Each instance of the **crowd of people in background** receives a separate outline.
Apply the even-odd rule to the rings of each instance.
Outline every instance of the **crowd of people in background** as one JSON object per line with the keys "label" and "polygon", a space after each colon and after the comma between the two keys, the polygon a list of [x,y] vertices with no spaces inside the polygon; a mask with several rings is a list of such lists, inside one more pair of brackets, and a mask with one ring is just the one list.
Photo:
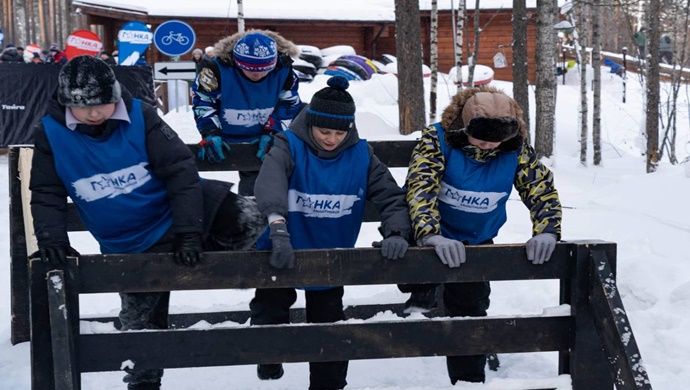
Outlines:
{"label": "crowd of people in background", "polygon": [[[64,50],[59,49],[57,43],[52,43],[48,49],[33,50],[9,43],[0,52],[0,63],[5,63],[50,64],[56,64],[63,65],[67,63],[68,59]],[[108,64],[113,66],[118,64],[118,50],[112,52],[104,50],[99,53],[96,57],[100,58]],[[147,65],[142,56],[136,65]]]}
{"label": "crowd of people in background", "polygon": [[63,65],[68,61],[65,53],[63,50],[59,49],[57,43],[52,43],[48,49],[32,50],[28,50],[21,46],[16,46],[13,44],[7,44],[0,54],[0,63],[28,63],[37,64],[41,63],[58,64]]}

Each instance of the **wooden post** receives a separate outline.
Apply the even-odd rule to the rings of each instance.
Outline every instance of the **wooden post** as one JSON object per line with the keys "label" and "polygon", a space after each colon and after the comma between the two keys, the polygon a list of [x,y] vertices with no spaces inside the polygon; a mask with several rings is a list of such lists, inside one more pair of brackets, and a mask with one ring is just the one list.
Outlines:
{"label": "wooden post", "polygon": [[32,163],[33,152],[33,148],[21,148],[19,154],[18,172],[20,177],[21,191],[21,199],[23,206],[24,223],[27,251],[28,254],[32,253],[38,250],[37,241],[34,230],[30,206],[31,194],[29,187],[31,167]]}
{"label": "wooden post", "polygon": [[618,290],[614,274],[604,251],[596,250],[592,252],[591,265],[593,271],[591,287],[591,302],[595,317],[595,323],[599,331],[601,342],[607,354],[611,370],[615,372],[616,380],[616,390],[652,390],[651,385],[629,321]]}
{"label": "wooden post", "polygon": [[47,286],[50,320],[50,330],[52,341],[52,353],[54,365],[54,372],[55,390],[74,390],[79,388],[79,373],[75,353],[75,335],[73,334],[71,321],[72,317],[66,296],[67,284],[62,270],[53,270],[48,272],[47,279]]}
{"label": "wooden post", "polygon": [[9,213],[11,271],[10,270],[11,286],[11,305],[12,309],[11,326],[11,341],[13,345],[30,340],[30,331],[29,324],[30,320],[29,307],[29,277],[27,257],[27,247],[25,237],[24,215],[21,197],[21,180],[18,172],[20,148],[12,147],[9,152],[9,186],[10,198]]}
{"label": "wooden post", "polygon": [[[591,250],[598,245],[578,245],[574,248],[575,266],[572,289],[571,303],[575,321],[575,329],[573,345],[570,356],[570,372],[573,390],[610,390],[614,389],[613,378],[609,369],[609,363],[600,342],[589,300],[589,282],[592,271],[590,267]],[[614,253],[609,257],[615,259],[615,246],[610,250]]]}
{"label": "wooden post", "polygon": [[48,306],[48,294],[46,286],[46,279],[47,273],[50,269],[50,265],[40,260],[36,259],[31,261],[29,265],[30,271],[31,330],[31,390],[43,390],[54,389],[52,345],[50,327],[50,320]]}

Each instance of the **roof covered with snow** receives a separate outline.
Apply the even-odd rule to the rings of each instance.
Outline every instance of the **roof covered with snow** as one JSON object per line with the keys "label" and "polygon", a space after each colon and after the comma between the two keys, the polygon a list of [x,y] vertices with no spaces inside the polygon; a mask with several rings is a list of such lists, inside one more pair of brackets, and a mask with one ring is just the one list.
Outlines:
{"label": "roof covered with snow", "polygon": [[[318,0],[243,0],[244,17],[247,19],[316,20],[371,21],[395,21],[395,0],[350,0],[344,1],[332,0],[328,1]],[[73,7],[85,7],[158,17],[237,18],[237,0],[206,0],[198,2],[183,0],[73,0]],[[512,0],[480,0],[480,9],[512,9]],[[457,9],[459,0],[438,0],[438,10]],[[431,10],[431,0],[420,0],[420,10]],[[527,8],[536,8],[536,0],[527,0]],[[474,3],[470,0],[466,6],[470,9],[474,9]]]}

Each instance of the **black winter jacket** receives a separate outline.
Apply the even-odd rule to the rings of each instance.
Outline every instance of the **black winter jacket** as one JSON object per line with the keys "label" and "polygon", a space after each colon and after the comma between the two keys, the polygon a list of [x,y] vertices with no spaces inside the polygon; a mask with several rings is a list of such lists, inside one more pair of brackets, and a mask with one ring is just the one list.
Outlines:
{"label": "black winter jacket", "polygon": [[[152,173],[166,184],[172,209],[173,221],[172,232],[177,233],[203,233],[203,206],[202,189],[195,161],[191,152],[172,129],[163,121],[152,106],[142,102],[146,139],[146,148]],[[35,231],[39,246],[55,244],[69,244],[67,233],[67,191],[65,185],[56,173],[51,147],[40,121],[34,130],[34,151],[31,174],[30,187],[32,193],[31,206]],[[119,121],[111,119],[100,125],[94,126],[79,124],[75,130],[94,137],[107,137],[118,128]],[[54,96],[46,113],[60,123],[65,124],[65,107],[59,104]],[[132,102],[132,95],[123,87],[122,97],[128,111],[131,112]],[[81,153],[76,148],[73,153]],[[84,155],[83,159],[88,159],[89,155]]]}

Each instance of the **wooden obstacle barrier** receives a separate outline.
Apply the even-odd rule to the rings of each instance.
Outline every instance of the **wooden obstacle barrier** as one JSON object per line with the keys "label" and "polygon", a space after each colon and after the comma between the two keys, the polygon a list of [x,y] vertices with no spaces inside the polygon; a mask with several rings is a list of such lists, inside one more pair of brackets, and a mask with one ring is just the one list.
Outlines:
{"label": "wooden obstacle barrier", "polygon": [[[80,389],[80,373],[121,370],[123,362],[130,360],[140,369],[218,366],[288,362],[310,362],[426,356],[553,351],[559,352],[559,374],[570,374],[574,389],[652,389],[615,283],[616,244],[596,240],[559,243],[550,261],[540,267],[527,262],[524,245],[467,246],[468,262],[455,270],[440,263],[432,248],[410,248],[404,259],[391,261],[382,258],[378,249],[368,248],[296,251],[297,267],[292,270],[275,270],[268,265],[269,251],[210,252],[195,269],[175,264],[171,254],[82,255],[78,258],[70,258],[68,266],[58,269],[37,259],[28,262],[24,215],[27,204],[21,204],[21,181],[27,177],[19,172],[20,149],[10,150],[10,223],[12,266],[13,342],[31,341],[32,389]],[[571,305],[569,313],[560,315],[506,317],[410,319],[335,323],[216,327],[202,330],[184,328],[203,318],[246,318],[247,313],[210,313],[180,316],[172,320],[179,323],[174,329],[80,334],[79,294],[305,286],[462,282],[559,279],[559,303]],[[372,141],[378,157],[390,167],[406,167],[414,141]],[[254,146],[238,145],[224,164],[199,164],[201,171],[258,169]],[[386,310],[400,311],[400,305],[379,305],[364,306],[358,315],[366,316]],[[69,231],[84,230],[75,213],[70,213]],[[366,221],[376,221],[378,217],[368,209]]]}

